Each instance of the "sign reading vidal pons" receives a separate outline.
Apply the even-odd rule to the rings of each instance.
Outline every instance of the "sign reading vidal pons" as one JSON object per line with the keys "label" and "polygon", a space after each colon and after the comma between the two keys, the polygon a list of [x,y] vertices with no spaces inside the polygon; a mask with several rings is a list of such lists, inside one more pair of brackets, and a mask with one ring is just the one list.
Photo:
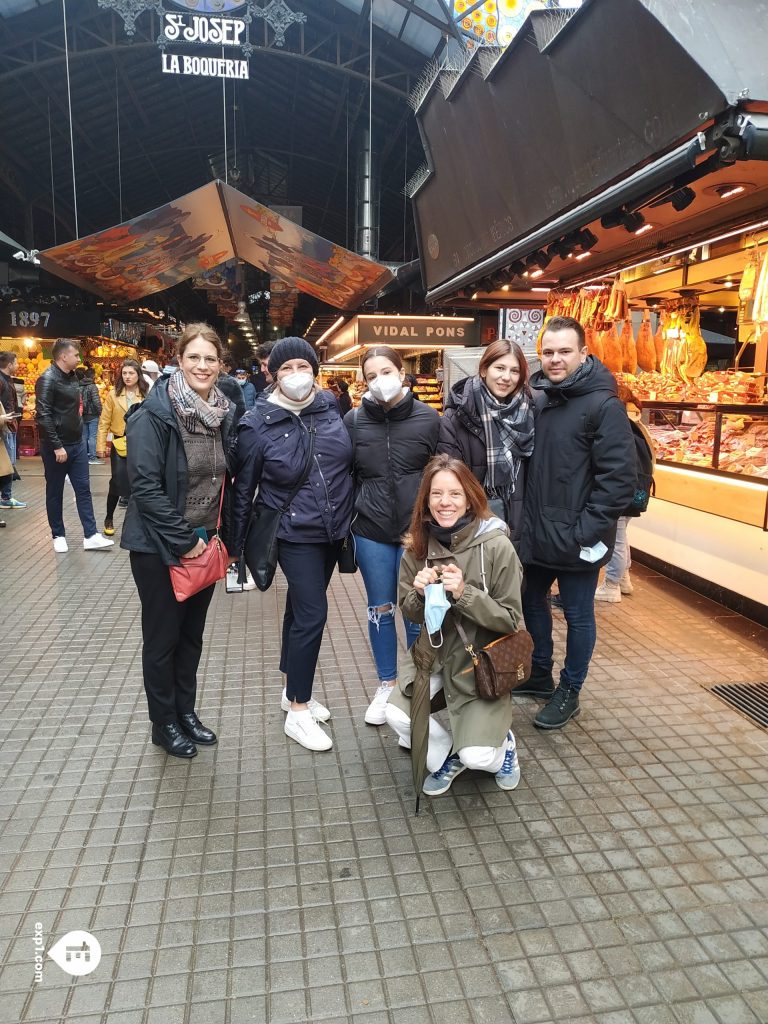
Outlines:
{"label": "sign reading vidal pons", "polygon": [[248,60],[201,57],[196,57],[162,53],[162,73],[179,74],[209,77],[249,79]]}

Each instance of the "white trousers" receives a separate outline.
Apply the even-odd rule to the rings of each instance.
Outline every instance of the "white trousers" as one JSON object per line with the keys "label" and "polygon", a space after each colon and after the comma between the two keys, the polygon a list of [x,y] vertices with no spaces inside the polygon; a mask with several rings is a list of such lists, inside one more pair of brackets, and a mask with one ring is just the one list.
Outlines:
{"label": "white trousers", "polygon": [[[457,753],[462,763],[469,769],[486,771],[495,774],[501,767],[508,747],[506,739],[501,747],[483,746],[473,746],[460,748]],[[430,714],[428,747],[426,763],[430,774],[442,767],[453,746],[452,735]],[[386,706],[386,722],[398,737],[401,746],[410,748],[411,726],[411,718],[390,702]],[[443,688],[442,674],[438,673],[430,676],[430,700]]]}

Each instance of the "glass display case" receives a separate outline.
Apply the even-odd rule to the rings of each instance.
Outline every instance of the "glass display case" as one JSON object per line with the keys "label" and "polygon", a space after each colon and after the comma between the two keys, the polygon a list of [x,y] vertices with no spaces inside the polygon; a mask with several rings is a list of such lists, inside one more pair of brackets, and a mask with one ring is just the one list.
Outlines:
{"label": "glass display case", "polygon": [[653,439],[657,461],[655,476],[657,498],[749,525],[768,531],[768,406],[755,404],[735,404],[645,401],[643,405],[642,418]]}
{"label": "glass display case", "polygon": [[643,402],[643,418],[654,441],[657,461],[729,473],[768,481],[768,406],[755,404],[739,405],[689,403]]}

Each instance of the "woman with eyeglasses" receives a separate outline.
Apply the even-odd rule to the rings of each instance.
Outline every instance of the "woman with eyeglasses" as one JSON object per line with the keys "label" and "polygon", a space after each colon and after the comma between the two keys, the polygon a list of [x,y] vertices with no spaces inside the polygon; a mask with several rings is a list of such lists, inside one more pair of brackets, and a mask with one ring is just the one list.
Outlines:
{"label": "woman with eyeglasses", "polygon": [[203,725],[197,714],[197,673],[202,651],[203,633],[214,584],[182,602],[177,601],[171,586],[169,566],[200,556],[217,528],[223,488],[229,489],[231,477],[230,450],[235,412],[233,406],[216,386],[223,346],[215,330],[205,323],[190,323],[178,341],[178,370],[156,382],[144,403],[129,412],[126,422],[128,473],[131,491],[120,547],[130,551],[131,568],[142,606],[143,670],[153,742],[175,757],[194,758],[199,745],[214,745],[218,739],[212,730]]}

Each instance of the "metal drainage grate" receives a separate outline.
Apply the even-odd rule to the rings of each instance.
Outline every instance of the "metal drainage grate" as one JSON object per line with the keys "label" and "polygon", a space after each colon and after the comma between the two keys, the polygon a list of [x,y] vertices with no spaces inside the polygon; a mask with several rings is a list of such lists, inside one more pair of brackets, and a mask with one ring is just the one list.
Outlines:
{"label": "metal drainage grate", "polygon": [[727,703],[745,715],[756,724],[764,728],[768,728],[768,683],[753,683],[749,684],[731,684],[715,685],[709,690]]}

